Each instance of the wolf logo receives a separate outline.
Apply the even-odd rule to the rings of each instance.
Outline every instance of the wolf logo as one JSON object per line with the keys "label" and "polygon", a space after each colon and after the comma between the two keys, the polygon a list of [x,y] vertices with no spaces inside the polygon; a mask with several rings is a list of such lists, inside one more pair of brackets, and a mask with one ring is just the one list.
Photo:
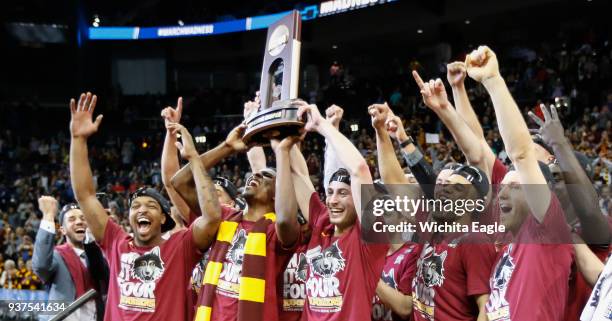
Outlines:
{"label": "wolf logo", "polygon": [[247,238],[245,230],[240,230],[233,238],[231,246],[227,252],[226,259],[230,262],[237,265],[242,265],[244,256],[244,250]]}
{"label": "wolf logo", "polygon": [[332,244],[332,245],[316,255],[317,256],[312,257],[310,263],[311,269],[314,273],[325,278],[329,278],[333,276],[338,272],[343,270],[345,267],[345,260],[342,255],[342,251],[338,248],[338,240]]}
{"label": "wolf logo", "polygon": [[494,281],[494,288],[502,290],[506,289],[509,282],[512,274],[514,270],[515,266],[513,259],[510,255],[511,247],[509,250],[505,252],[502,258],[495,268]]}
{"label": "wolf logo", "polygon": [[386,284],[395,289],[397,288],[397,283],[395,279],[394,270],[394,268],[391,269],[387,274],[384,270],[382,273],[382,275],[381,280]]}
{"label": "wolf logo", "polygon": [[157,246],[148,252],[135,259],[132,265],[132,276],[142,282],[153,282],[160,278],[164,271],[164,263],[161,259],[159,246]]}
{"label": "wolf logo", "polygon": [[302,282],[306,282],[307,271],[308,265],[308,261],[305,254],[304,253],[300,253],[299,255],[298,264],[296,275],[297,280],[301,281]]}
{"label": "wolf logo", "polygon": [[423,260],[423,272],[422,276],[424,282],[427,287],[440,286],[443,284],[444,276],[444,261],[447,255],[447,251],[445,251],[440,254],[437,254],[434,252],[428,257]]}

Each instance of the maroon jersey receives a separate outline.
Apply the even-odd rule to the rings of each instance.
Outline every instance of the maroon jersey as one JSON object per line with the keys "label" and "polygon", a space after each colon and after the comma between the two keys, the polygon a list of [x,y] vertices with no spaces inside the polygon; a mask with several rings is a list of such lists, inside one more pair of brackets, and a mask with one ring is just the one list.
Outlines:
{"label": "maroon jersey", "polygon": [[109,219],[100,246],[107,258],[110,270],[110,279],[106,309],[105,320],[110,321],[120,320],[125,321],[166,320],[184,320],[188,319],[187,293],[186,289],[194,266],[202,255],[194,243],[191,228],[174,233],[170,238],[159,245],[154,247],[140,247],[135,245],[132,238],[120,227]]}
{"label": "maroon jersey", "polygon": [[477,234],[463,234],[455,233],[446,235],[434,235],[434,241],[437,236],[443,239],[440,241],[428,242],[423,245],[417,265],[417,271],[413,283],[413,316],[415,321],[438,320],[442,321],[451,320],[476,320],[479,312],[476,302],[476,296],[489,293],[489,278],[496,255],[495,248],[484,236]]}
{"label": "maroon jersey", "polygon": [[[412,295],[412,283],[416,270],[416,262],[420,253],[420,245],[409,241],[393,253],[387,256],[385,261],[385,265],[382,273],[381,280],[391,287],[406,295]],[[372,313],[372,321],[393,321],[393,312],[385,306],[377,295],[374,298]],[[413,320],[411,317],[406,320]]]}
{"label": "maroon jersey", "polygon": [[[242,267],[244,255],[244,249],[249,232],[255,224],[255,222],[242,220],[238,225],[230,246],[223,261],[223,265],[216,289],[215,296],[213,300],[211,321],[236,321],[238,313],[240,277],[242,276]],[[267,247],[266,252],[265,296],[263,320],[270,321],[274,321],[278,320],[279,316],[277,288],[277,282],[281,282],[282,273],[288,262],[293,251],[284,250],[277,236],[274,224],[270,224],[267,229],[266,236]],[[235,209],[222,206],[223,210],[222,216],[224,220],[231,214],[236,212]]]}
{"label": "maroon jersey", "polygon": [[385,258],[389,244],[368,244],[362,241],[360,223],[356,222],[353,226],[340,237],[334,237],[334,226],[330,224],[328,210],[318,197],[317,193],[313,193],[310,200],[310,211],[309,216],[312,229],[312,234],[306,253],[300,255],[299,261],[307,265],[305,273],[305,280],[307,297],[302,320],[317,321],[359,321],[371,315],[372,305],[372,299],[375,293],[375,289],[383,269]]}
{"label": "maroon jersey", "polygon": [[[524,321],[560,321],[564,319],[566,307],[570,269],[574,254],[569,235],[569,229],[565,221],[564,215],[559,202],[553,193],[549,207],[541,224],[530,214],[528,215],[515,238],[515,242],[504,247],[490,278],[491,292],[486,308],[489,321],[509,320]],[[560,242],[566,241],[567,245]]]}

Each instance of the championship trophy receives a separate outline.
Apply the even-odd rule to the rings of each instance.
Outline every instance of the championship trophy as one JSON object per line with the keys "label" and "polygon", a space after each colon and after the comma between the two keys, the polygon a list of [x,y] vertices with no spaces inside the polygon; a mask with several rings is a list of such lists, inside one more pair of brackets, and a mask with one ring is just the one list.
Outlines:
{"label": "championship trophy", "polygon": [[294,10],[289,14],[270,26],[269,25],[260,86],[260,109],[246,120],[247,128],[242,140],[249,145],[264,145],[269,144],[270,139],[275,138],[281,139],[285,137],[298,134],[304,123],[298,119],[297,112],[298,108],[295,104],[297,100],[298,92],[299,65],[300,57],[301,17],[298,11]]}

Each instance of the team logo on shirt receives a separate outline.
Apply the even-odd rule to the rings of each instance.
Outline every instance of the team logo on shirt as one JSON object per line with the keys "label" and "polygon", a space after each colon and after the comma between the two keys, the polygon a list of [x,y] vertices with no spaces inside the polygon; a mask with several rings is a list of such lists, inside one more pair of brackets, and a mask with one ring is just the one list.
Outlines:
{"label": "team logo on shirt", "polygon": [[397,283],[395,279],[394,267],[387,272],[383,271],[382,273],[381,280],[385,283],[391,287],[395,289],[397,288]]}
{"label": "team logo on shirt", "polygon": [[509,304],[506,299],[506,293],[507,287],[511,279],[515,266],[514,259],[510,254],[512,250],[512,244],[507,247],[507,248],[502,257],[497,264],[494,270],[494,273],[490,280],[491,292],[489,299],[486,305],[488,320],[506,320],[510,317]]}
{"label": "team logo on shirt", "polygon": [[156,302],[155,293],[155,289],[157,282],[162,276],[165,270],[164,263],[161,257],[159,247],[155,247],[151,251],[141,254],[133,252],[127,253],[122,253],[120,257],[120,271],[117,277],[117,282],[119,286],[120,294],[118,307],[122,309],[143,312],[155,312]]}
{"label": "team logo on shirt", "polygon": [[447,255],[446,251],[439,254],[437,254],[434,252],[428,257],[423,260],[423,270],[422,277],[426,286],[430,287],[437,286],[442,286],[444,279],[444,261]]}
{"label": "team logo on shirt", "polygon": [[226,256],[226,258],[228,261],[238,265],[242,265],[243,261],[244,253],[244,249],[246,242],[247,237],[245,230],[240,230],[234,237],[234,238]]}
{"label": "team logo on shirt", "polygon": [[338,247],[338,241],[337,241],[327,248],[322,250],[320,246],[312,249],[308,250],[306,254],[300,257],[300,266],[306,261],[309,269],[306,284],[306,289],[308,296],[309,307],[312,311],[324,313],[332,313],[340,311],[342,306],[343,298],[340,288],[340,281],[336,276],[337,273],[344,270],[346,266],[346,262],[343,256],[342,250]]}
{"label": "team logo on shirt", "polygon": [[243,229],[236,232],[226,255],[226,262],[223,263],[223,266],[217,286],[217,293],[234,298],[238,298],[239,294],[239,280],[242,273],[242,267],[244,256],[244,251],[247,238],[247,232]]}
{"label": "team logo on shirt", "polygon": [[287,266],[283,274],[283,311],[303,311],[303,307],[306,299],[306,293],[305,282],[308,265],[305,258],[304,253],[294,253]]}
{"label": "team logo on shirt", "polygon": [[310,259],[310,264],[314,273],[325,278],[329,278],[333,276],[338,272],[343,270],[345,266],[345,260],[342,256],[342,252],[339,248],[336,241],[333,245],[320,252]]}
{"label": "team logo on shirt", "polygon": [[132,267],[133,278],[134,277],[142,282],[153,282],[160,278],[164,271],[164,264],[160,257],[159,247],[155,247],[153,250],[142,255],[135,260]]}
{"label": "team logo on shirt", "polygon": [[447,250],[437,254],[434,247],[427,243],[423,248],[419,259],[417,263],[417,272],[413,282],[413,289],[414,307],[422,316],[428,320],[434,320],[435,302],[436,288],[442,286],[444,279],[444,263],[448,254]]}
{"label": "team logo on shirt", "polygon": [[300,253],[298,263],[298,269],[296,273],[296,277],[299,281],[304,282],[306,282],[308,266],[308,261],[304,253]]}
{"label": "team logo on shirt", "polygon": [[[392,310],[388,308],[387,309],[376,294],[373,299],[372,312],[372,320],[392,320]],[[388,285],[394,289],[397,289],[397,283],[395,279],[395,268],[391,268],[388,272],[382,271],[381,279],[384,283]],[[397,265],[398,261],[396,257],[395,263],[393,264]],[[404,257],[402,254],[397,257],[400,258]]]}

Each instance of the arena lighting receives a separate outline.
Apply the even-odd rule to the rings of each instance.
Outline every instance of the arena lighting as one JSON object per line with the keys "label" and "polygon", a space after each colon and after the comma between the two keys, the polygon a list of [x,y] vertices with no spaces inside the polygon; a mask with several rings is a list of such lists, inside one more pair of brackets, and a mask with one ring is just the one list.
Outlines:
{"label": "arena lighting", "polygon": [[184,26],[184,22],[182,20],[178,20],[178,25],[183,26]]}
{"label": "arena lighting", "polygon": [[148,143],[145,141],[143,141],[141,146],[142,146],[143,149],[146,149],[148,147]]}
{"label": "arena lighting", "polygon": [[351,123],[350,128],[352,132],[357,132],[359,129],[359,125],[356,123],[352,124]]}
{"label": "arena lighting", "polygon": [[420,34],[424,33],[423,32],[423,30],[421,29],[417,29],[417,33]]}
{"label": "arena lighting", "polygon": [[195,142],[199,144],[203,144],[206,143],[207,139],[205,135],[200,135],[202,136],[195,136]]}
{"label": "arena lighting", "polygon": [[468,19],[466,19],[465,22],[465,24],[469,24],[472,22]]}
{"label": "arena lighting", "polygon": [[[212,23],[196,24],[172,26],[141,27],[137,26],[124,27],[120,26],[110,27],[90,27],[88,30],[88,40],[133,40],[156,39],[183,37],[197,37],[262,29],[266,29],[270,25],[274,23],[279,19],[291,11],[285,11],[278,13]],[[300,12],[303,20],[309,20],[326,17],[351,11],[391,3],[399,0],[330,0],[304,7]]]}

